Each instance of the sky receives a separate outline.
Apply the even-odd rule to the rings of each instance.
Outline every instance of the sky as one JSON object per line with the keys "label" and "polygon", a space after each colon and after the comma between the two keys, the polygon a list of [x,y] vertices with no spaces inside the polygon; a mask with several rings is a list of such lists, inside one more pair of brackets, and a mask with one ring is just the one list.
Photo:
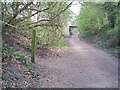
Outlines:
{"label": "sky", "polygon": [[74,1],[70,8],[71,11],[76,15],[78,15],[80,11],[81,4],[79,2],[75,1]]}

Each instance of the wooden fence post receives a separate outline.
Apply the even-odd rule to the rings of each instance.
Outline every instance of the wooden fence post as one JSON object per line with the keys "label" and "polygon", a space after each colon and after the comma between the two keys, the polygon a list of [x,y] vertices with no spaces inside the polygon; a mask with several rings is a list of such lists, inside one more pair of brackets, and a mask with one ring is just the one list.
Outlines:
{"label": "wooden fence post", "polygon": [[36,51],[36,30],[33,30],[32,35],[32,47],[31,58],[31,62],[34,63],[35,63],[35,59]]}

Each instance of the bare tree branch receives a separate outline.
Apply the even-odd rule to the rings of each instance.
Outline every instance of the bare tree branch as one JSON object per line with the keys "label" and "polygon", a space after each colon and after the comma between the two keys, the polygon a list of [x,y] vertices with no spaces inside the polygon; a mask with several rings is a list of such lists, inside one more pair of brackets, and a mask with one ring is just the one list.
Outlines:
{"label": "bare tree branch", "polygon": [[[41,12],[44,12],[51,8],[52,4],[50,6],[42,10],[36,10],[38,11],[29,16],[22,18],[24,19],[19,20],[20,22],[25,20],[26,19],[27,19]],[[53,8],[55,4],[54,4],[52,8]]]}
{"label": "bare tree branch", "polygon": [[73,2],[71,2],[66,8],[55,15],[52,19],[52,20],[56,18],[58,16],[69,8]]}
{"label": "bare tree branch", "polygon": [[[32,25],[30,24],[37,24],[33,26],[28,27],[29,29],[41,26],[56,26],[60,27],[60,25],[56,25],[54,24],[52,25],[48,24],[50,25],[44,24],[39,24],[41,25],[38,24],[36,23],[38,23],[44,21],[51,21],[55,19],[57,17],[62,13],[68,9],[71,5],[73,2],[72,2],[68,5],[67,6],[64,10],[61,11],[53,17],[51,18],[53,19],[46,19],[40,20],[37,22],[27,24],[27,26]],[[48,8],[45,9],[38,12],[40,12],[46,10],[50,9]],[[39,13],[37,12],[31,15],[36,15],[34,14]],[[30,17],[30,16],[29,15],[29,17]],[[27,16],[27,18],[28,18],[28,17]],[[25,26],[26,26],[26,25],[25,24]]]}
{"label": "bare tree branch", "polygon": [[41,20],[40,20],[36,22],[31,23],[24,25],[27,26],[33,24],[37,24],[43,21],[52,21],[49,19],[43,19]]}
{"label": "bare tree branch", "polygon": [[29,3],[25,5],[22,9],[20,9],[18,13],[17,13],[12,17],[8,23],[9,23],[15,19],[19,13],[20,13],[24,10],[30,5],[34,2],[29,2]]}
{"label": "bare tree branch", "polygon": [[[44,27],[42,26],[48,26],[52,27],[54,25],[48,24],[38,24],[33,26],[32,26],[22,29],[23,30],[36,28],[40,26]],[[54,27],[62,27],[59,25],[55,24]]]}

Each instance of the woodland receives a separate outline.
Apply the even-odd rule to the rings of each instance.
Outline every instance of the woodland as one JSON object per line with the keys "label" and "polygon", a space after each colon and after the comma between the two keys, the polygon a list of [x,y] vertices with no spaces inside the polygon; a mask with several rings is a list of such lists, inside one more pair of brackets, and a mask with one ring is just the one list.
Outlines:
{"label": "woodland", "polygon": [[[108,52],[118,58],[120,54],[119,50],[120,50],[119,32],[120,30],[120,2],[82,2],[84,3],[78,2],[81,4],[81,8],[78,16],[72,17],[71,13],[74,13],[68,8],[70,8],[73,2],[64,2],[26,2],[10,2],[9,0],[5,0],[5,2],[1,2],[0,4],[1,14],[0,22],[2,23],[2,29],[1,33],[2,37],[2,41],[0,43],[0,47],[2,59],[1,61],[2,65],[2,77],[1,75],[2,83],[2,87],[5,88],[21,88],[39,87],[37,88],[43,87],[43,83],[42,78],[45,78],[44,67],[36,65],[39,63],[41,63],[41,61],[38,62],[38,59],[43,59],[47,60],[49,58],[53,57],[58,58],[56,57],[62,58],[62,57],[65,53],[69,52],[69,45],[67,41],[66,42],[66,38],[71,38],[64,34],[64,31],[69,21],[74,18],[74,20],[77,24],[77,28],[75,32],[79,31],[80,32],[78,36],[81,41],[81,39],[85,40],[90,43],[95,45],[95,46]],[[25,81],[28,81],[32,84],[26,83],[27,82]]]}
{"label": "woodland", "polygon": [[[1,3],[2,16],[1,20],[2,24],[2,38],[3,42],[1,43],[2,49],[2,65],[3,67],[2,80],[6,82],[3,83],[3,87],[7,87],[11,86],[12,82],[16,80],[21,77],[21,72],[19,72],[19,70],[19,69],[23,71],[22,74],[26,73],[31,75],[36,75],[35,73],[37,72],[35,66],[35,57],[37,56],[41,58],[48,58],[52,56],[52,57],[59,56],[58,51],[62,51],[68,47],[64,40],[65,36],[63,33],[63,31],[67,23],[67,22],[71,17],[70,13],[72,12],[68,9],[72,3],[64,2],[11,2],[7,1]],[[19,86],[13,85],[13,87],[17,87]],[[21,68],[17,68],[19,67],[19,64]],[[20,73],[14,73],[18,72]]]}
{"label": "woodland", "polygon": [[98,46],[104,49],[113,54],[118,56],[120,48],[119,34],[120,28],[119,30],[120,26],[120,6],[119,2],[106,2],[100,3],[102,2],[95,3],[91,3],[87,2],[89,3],[84,3],[82,8],[78,16],[76,17],[76,21],[78,25],[79,29],[81,33],[80,37],[84,38],[91,42],[91,43],[95,43],[96,45],[97,46]]}

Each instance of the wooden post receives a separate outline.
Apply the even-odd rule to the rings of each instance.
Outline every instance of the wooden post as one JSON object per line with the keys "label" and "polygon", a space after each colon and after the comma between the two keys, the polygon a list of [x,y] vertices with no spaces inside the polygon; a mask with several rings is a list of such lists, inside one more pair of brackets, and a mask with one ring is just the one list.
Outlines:
{"label": "wooden post", "polygon": [[36,30],[33,30],[32,35],[32,47],[31,58],[31,62],[34,63],[35,63],[35,59],[36,51]]}

